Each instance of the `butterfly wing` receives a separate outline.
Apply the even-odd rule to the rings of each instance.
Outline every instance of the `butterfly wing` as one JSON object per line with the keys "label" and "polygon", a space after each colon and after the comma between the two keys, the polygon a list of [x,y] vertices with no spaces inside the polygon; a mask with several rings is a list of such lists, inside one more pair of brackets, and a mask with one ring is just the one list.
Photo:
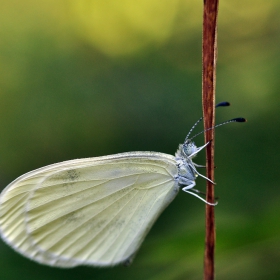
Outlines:
{"label": "butterfly wing", "polygon": [[174,198],[178,192],[178,186],[174,177],[178,174],[175,158],[166,154],[150,152],[134,152],[109,156],[68,161],[44,167],[25,174],[14,181],[2,192],[0,200],[0,228],[3,239],[16,250],[29,258],[50,266],[69,267],[80,265],[89,265],[106,266],[128,261],[136,252],[150,228],[160,214]]}

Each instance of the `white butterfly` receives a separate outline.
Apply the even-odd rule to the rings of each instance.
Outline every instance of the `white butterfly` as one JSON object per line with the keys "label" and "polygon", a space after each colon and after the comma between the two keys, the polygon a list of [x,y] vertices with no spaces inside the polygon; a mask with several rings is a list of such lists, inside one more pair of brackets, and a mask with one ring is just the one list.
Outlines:
{"label": "white butterfly", "polygon": [[197,148],[193,142],[187,139],[179,148],[175,156],[154,152],[131,152],[107,156],[67,161],[43,167],[25,174],[16,179],[3,190],[0,199],[0,227],[2,238],[17,251],[29,258],[43,264],[60,267],[72,267],[80,265],[107,266],[130,262],[151,227],[160,214],[176,196],[180,187],[185,191],[203,199],[191,191],[195,184],[195,180],[198,175],[207,178],[198,173],[196,169],[197,165],[192,161],[193,157],[207,145]]}

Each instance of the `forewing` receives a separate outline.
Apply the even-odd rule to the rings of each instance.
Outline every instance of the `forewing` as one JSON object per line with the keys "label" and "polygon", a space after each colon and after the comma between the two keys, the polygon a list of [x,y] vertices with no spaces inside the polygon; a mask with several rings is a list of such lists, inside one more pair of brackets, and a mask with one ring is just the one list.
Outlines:
{"label": "forewing", "polygon": [[68,267],[85,264],[90,265],[113,265],[127,260],[133,255],[140,245],[148,231],[158,216],[177,194],[178,187],[174,178],[177,174],[175,157],[159,153],[143,152],[135,152],[103,157],[69,161],[45,167],[26,174],[16,180],[5,189],[1,196],[0,221],[2,235],[9,244],[26,256],[37,261],[45,264],[63,267]]}

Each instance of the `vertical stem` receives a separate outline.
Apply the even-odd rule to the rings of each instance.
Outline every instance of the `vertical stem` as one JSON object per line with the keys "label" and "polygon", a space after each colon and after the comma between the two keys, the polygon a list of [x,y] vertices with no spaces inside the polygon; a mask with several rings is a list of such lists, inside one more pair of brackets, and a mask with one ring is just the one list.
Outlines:
{"label": "vertical stem", "polygon": [[[205,129],[213,127],[215,123],[215,92],[216,74],[217,28],[218,0],[204,0],[203,27],[203,66],[202,91],[203,107],[204,125]],[[206,229],[205,244],[204,267],[204,280],[214,280],[214,263],[215,241],[215,218],[214,207],[206,204]],[[206,148],[206,173],[208,178],[214,181],[214,140]],[[206,199],[210,202],[214,202],[214,186],[208,180],[207,183]],[[214,129],[205,132],[205,141],[207,142],[214,139]]]}

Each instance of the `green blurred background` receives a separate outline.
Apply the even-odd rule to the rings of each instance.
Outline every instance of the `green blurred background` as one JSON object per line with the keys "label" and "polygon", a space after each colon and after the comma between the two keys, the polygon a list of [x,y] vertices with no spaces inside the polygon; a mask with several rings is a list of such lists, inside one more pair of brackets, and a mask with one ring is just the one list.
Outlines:
{"label": "green blurred background", "polygon": [[[195,121],[202,115],[201,104],[201,57],[202,1],[158,0],[109,0],[105,1],[91,0],[24,0],[1,0],[0,7],[0,176],[1,189],[17,177],[28,171],[53,163],[76,158],[90,157],[130,151],[157,151],[173,155]],[[280,31],[280,1],[237,0],[233,1],[221,1],[219,13],[219,52],[217,74],[217,101],[231,101],[232,107],[218,109],[216,113],[217,123],[235,117],[243,116],[249,120],[246,124],[231,124],[216,130],[216,195],[220,197],[216,212],[217,234],[216,261],[216,279],[280,279],[280,230],[279,151]],[[38,265],[16,253],[1,241],[0,246],[0,279],[44,279],[202,279],[204,246],[204,217],[205,205],[197,199],[181,191],[178,196],[161,216],[147,237],[133,263],[130,267],[99,268],[81,267],[66,270]],[[205,180],[198,178],[197,187],[201,190],[205,190]],[[201,165],[204,161],[204,152],[195,161]],[[196,143],[201,146],[204,140],[202,135],[196,138]],[[202,131],[202,125],[196,131]]]}

